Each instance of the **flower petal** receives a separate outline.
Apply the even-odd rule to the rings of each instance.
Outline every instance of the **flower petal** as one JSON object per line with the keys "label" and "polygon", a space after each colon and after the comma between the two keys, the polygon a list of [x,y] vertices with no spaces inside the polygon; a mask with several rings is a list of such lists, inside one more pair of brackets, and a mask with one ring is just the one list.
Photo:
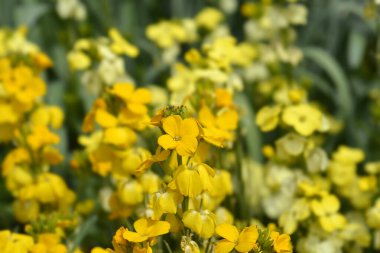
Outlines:
{"label": "flower petal", "polygon": [[164,148],[165,150],[169,149],[173,149],[177,147],[179,143],[180,142],[175,141],[170,135],[166,134],[167,135],[163,135],[158,138],[158,144]]}
{"label": "flower petal", "polygon": [[197,139],[194,137],[189,135],[185,135],[184,137],[183,135],[181,141],[179,141],[177,146],[176,149],[177,153],[182,156],[189,156],[195,153],[196,149],[197,149],[198,143]]}
{"label": "flower petal", "polygon": [[216,227],[216,233],[220,236],[226,239],[231,242],[235,242],[238,240],[239,236],[239,232],[235,226],[228,224],[222,224]]}
{"label": "flower petal", "polygon": [[231,242],[227,240],[223,239],[218,242],[215,248],[215,253],[228,253],[232,251],[235,246],[235,243]]}
{"label": "flower petal", "polygon": [[125,231],[123,235],[123,238],[131,242],[142,242],[147,240],[148,238],[148,236],[144,236],[139,234],[139,233],[129,231]]}
{"label": "flower petal", "polygon": [[162,120],[163,124],[163,128],[166,133],[173,137],[178,136],[179,136],[180,132],[180,128],[182,120],[180,116],[178,115],[172,115]]}
{"label": "flower petal", "polygon": [[182,121],[180,129],[180,133],[181,137],[185,136],[186,135],[195,136],[195,137],[199,135],[199,130],[197,122],[194,119],[190,118]]}

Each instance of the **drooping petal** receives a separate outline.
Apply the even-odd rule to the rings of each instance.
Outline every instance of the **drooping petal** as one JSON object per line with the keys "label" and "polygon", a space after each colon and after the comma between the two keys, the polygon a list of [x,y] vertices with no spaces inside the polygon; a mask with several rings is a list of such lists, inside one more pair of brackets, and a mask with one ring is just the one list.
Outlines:
{"label": "drooping petal", "polygon": [[176,182],[176,186],[179,191],[182,195],[191,197],[192,198],[198,196],[202,191],[202,186],[200,183],[201,179],[197,171],[188,169],[183,169],[177,174],[175,182]]}

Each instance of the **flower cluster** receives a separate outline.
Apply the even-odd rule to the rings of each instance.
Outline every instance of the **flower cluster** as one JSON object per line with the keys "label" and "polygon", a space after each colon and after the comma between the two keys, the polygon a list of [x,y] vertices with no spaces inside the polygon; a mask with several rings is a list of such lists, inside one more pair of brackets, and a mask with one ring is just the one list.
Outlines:
{"label": "flower cluster", "polygon": [[[52,13],[59,18],[81,21],[82,28],[62,31],[62,38],[71,45],[64,60],[68,67],[56,71],[50,58],[26,38],[27,28],[0,29],[0,206],[0,228],[0,249],[6,253],[151,253],[155,252],[216,253],[240,252],[267,253],[316,252],[337,253],[346,252],[353,253],[376,252],[380,250],[380,160],[369,150],[378,148],[378,138],[369,141],[371,125],[379,125],[380,113],[380,94],[377,84],[363,88],[353,80],[359,98],[368,98],[368,129],[363,130],[363,140],[351,140],[350,136],[362,122],[357,123],[350,114],[351,95],[338,64],[315,49],[297,47],[298,26],[307,26],[308,8],[299,0],[223,0],[207,4],[193,15],[180,15],[173,19],[155,19],[137,34],[132,31],[127,38],[115,28],[108,28],[114,14],[132,10],[133,1],[123,1],[119,9],[106,10],[110,22],[103,29],[107,36],[93,36],[88,22],[98,15],[93,12],[98,6],[108,6],[106,1],[57,0]],[[331,87],[313,76],[314,66],[309,69],[307,57],[326,64],[336,87]],[[63,73],[68,75],[59,106],[48,103],[56,85],[49,85],[48,80],[60,79]],[[75,114],[80,116],[80,122],[71,118],[73,96],[79,96]],[[337,88],[338,98],[331,103],[323,96]],[[62,54],[63,48],[52,48],[52,57]],[[80,82],[85,88],[73,87]],[[41,4],[41,13],[48,6]]]}

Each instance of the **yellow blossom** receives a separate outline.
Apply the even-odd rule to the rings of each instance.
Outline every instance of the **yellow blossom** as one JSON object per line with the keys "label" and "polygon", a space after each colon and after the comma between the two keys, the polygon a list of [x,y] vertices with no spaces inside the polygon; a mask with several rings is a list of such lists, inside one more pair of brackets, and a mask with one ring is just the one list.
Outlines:
{"label": "yellow blossom", "polygon": [[138,49],[123,38],[117,29],[113,28],[109,30],[109,35],[112,40],[111,49],[117,54],[125,54],[129,56],[134,58],[135,57],[139,54],[139,50]]}
{"label": "yellow blossom", "polygon": [[281,107],[277,106],[272,107],[266,106],[262,108],[261,108],[256,116],[256,123],[260,128],[263,132],[271,131],[272,130],[276,128],[279,122],[279,116],[281,112]]}
{"label": "yellow blossom", "polygon": [[282,115],[282,120],[288,125],[294,127],[297,132],[305,136],[309,136],[321,128],[322,124],[322,113],[317,109],[310,105],[306,104],[302,104],[298,105],[294,105],[286,107]]}
{"label": "yellow blossom", "polygon": [[198,137],[199,131],[198,126],[195,120],[190,118],[183,120],[180,116],[176,115],[172,115],[162,120],[163,124],[163,128],[166,134],[159,137],[158,144],[164,148],[165,150],[170,149],[175,149],[179,155],[184,156],[190,156],[196,151],[198,144],[197,135]]}
{"label": "yellow blossom", "polygon": [[280,234],[279,232],[275,231],[271,231],[270,234],[270,236],[273,241],[273,247],[276,253],[289,253],[293,252],[293,248],[291,243],[291,239],[289,235],[287,234]]}
{"label": "yellow blossom", "polygon": [[217,244],[215,250],[216,253],[226,253],[230,252],[234,249],[239,252],[248,252],[252,250],[256,244],[259,234],[257,230],[256,226],[252,226],[244,228],[240,233],[235,226],[228,224],[222,224],[216,227],[216,233],[224,239],[220,240]]}
{"label": "yellow blossom", "polygon": [[123,234],[123,238],[131,242],[142,242],[154,237],[155,237],[168,233],[170,228],[170,224],[168,222],[164,221],[154,221],[149,219],[141,218],[134,223],[134,227],[136,232],[134,232],[126,230]]}
{"label": "yellow blossom", "polygon": [[183,215],[183,219],[182,219],[185,226],[189,228],[196,233],[201,237],[207,239],[211,237],[214,233],[215,227],[215,214],[212,213],[206,210],[204,211],[199,212],[194,210],[187,210]]}

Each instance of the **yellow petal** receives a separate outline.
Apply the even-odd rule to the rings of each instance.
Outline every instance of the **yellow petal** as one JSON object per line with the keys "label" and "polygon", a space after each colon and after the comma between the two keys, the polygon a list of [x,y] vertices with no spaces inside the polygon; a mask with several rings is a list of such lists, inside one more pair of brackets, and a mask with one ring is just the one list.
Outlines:
{"label": "yellow petal", "polygon": [[242,252],[247,252],[251,250],[254,246],[257,240],[259,235],[256,227],[255,226],[251,226],[244,229],[243,230],[240,234],[238,242],[236,247],[235,248],[237,251]]}
{"label": "yellow petal", "polygon": [[125,231],[123,235],[123,238],[131,242],[142,242],[147,240],[148,238],[148,236],[141,235],[138,233],[129,231]]}
{"label": "yellow petal", "polygon": [[176,115],[172,115],[162,120],[163,124],[163,128],[166,133],[173,137],[179,136],[180,132],[180,128],[182,120],[180,116]]}
{"label": "yellow petal", "polygon": [[216,233],[220,236],[230,241],[231,242],[235,242],[238,240],[239,236],[239,232],[235,226],[228,224],[222,224],[216,227]]}
{"label": "yellow petal", "polygon": [[131,100],[135,102],[138,102],[144,104],[150,103],[152,101],[152,97],[151,93],[148,89],[144,88],[139,88],[133,93],[133,97],[131,97]]}
{"label": "yellow petal", "polygon": [[170,229],[170,223],[165,221],[151,221],[154,223],[149,227],[148,236],[150,237],[154,237],[168,233]]}
{"label": "yellow petal", "polygon": [[117,83],[111,87],[109,91],[109,93],[110,93],[121,98],[125,101],[128,101],[133,93],[134,88],[133,84],[129,83]]}
{"label": "yellow petal", "polygon": [[160,136],[158,139],[158,144],[164,148],[165,150],[169,149],[173,149],[176,148],[179,143],[180,142],[175,141],[172,136],[171,136],[167,134]]}
{"label": "yellow petal", "polygon": [[149,221],[147,219],[143,218],[140,219],[134,222],[134,227],[137,233],[142,234],[146,234],[147,232],[148,227],[149,223]]}
{"label": "yellow petal", "polygon": [[95,116],[95,120],[100,126],[104,128],[115,127],[117,124],[117,118],[103,109],[99,109],[98,111],[97,109]]}
{"label": "yellow petal", "polygon": [[215,253],[228,253],[232,251],[235,246],[235,243],[229,241],[224,239],[225,240],[220,240],[217,244],[215,248]]}
{"label": "yellow petal", "polygon": [[182,137],[186,135],[197,136],[199,135],[199,130],[197,122],[193,119],[186,119],[182,121],[181,125],[180,134]]}
{"label": "yellow petal", "polygon": [[273,130],[278,125],[279,119],[279,115],[282,109],[278,106],[272,107],[266,106],[262,108],[261,108],[258,113],[256,117],[256,123],[260,128],[262,131],[267,132]]}
{"label": "yellow petal", "polygon": [[202,191],[202,187],[200,183],[201,179],[197,171],[185,168],[181,170],[178,174],[176,178],[176,184],[177,188],[182,195],[187,196],[193,198],[199,195]]}
{"label": "yellow petal", "polygon": [[177,153],[182,156],[190,156],[195,153],[196,150],[198,145],[198,142],[196,138],[190,135],[184,135],[186,136],[182,136],[182,138],[178,143],[177,147],[176,148]]}

